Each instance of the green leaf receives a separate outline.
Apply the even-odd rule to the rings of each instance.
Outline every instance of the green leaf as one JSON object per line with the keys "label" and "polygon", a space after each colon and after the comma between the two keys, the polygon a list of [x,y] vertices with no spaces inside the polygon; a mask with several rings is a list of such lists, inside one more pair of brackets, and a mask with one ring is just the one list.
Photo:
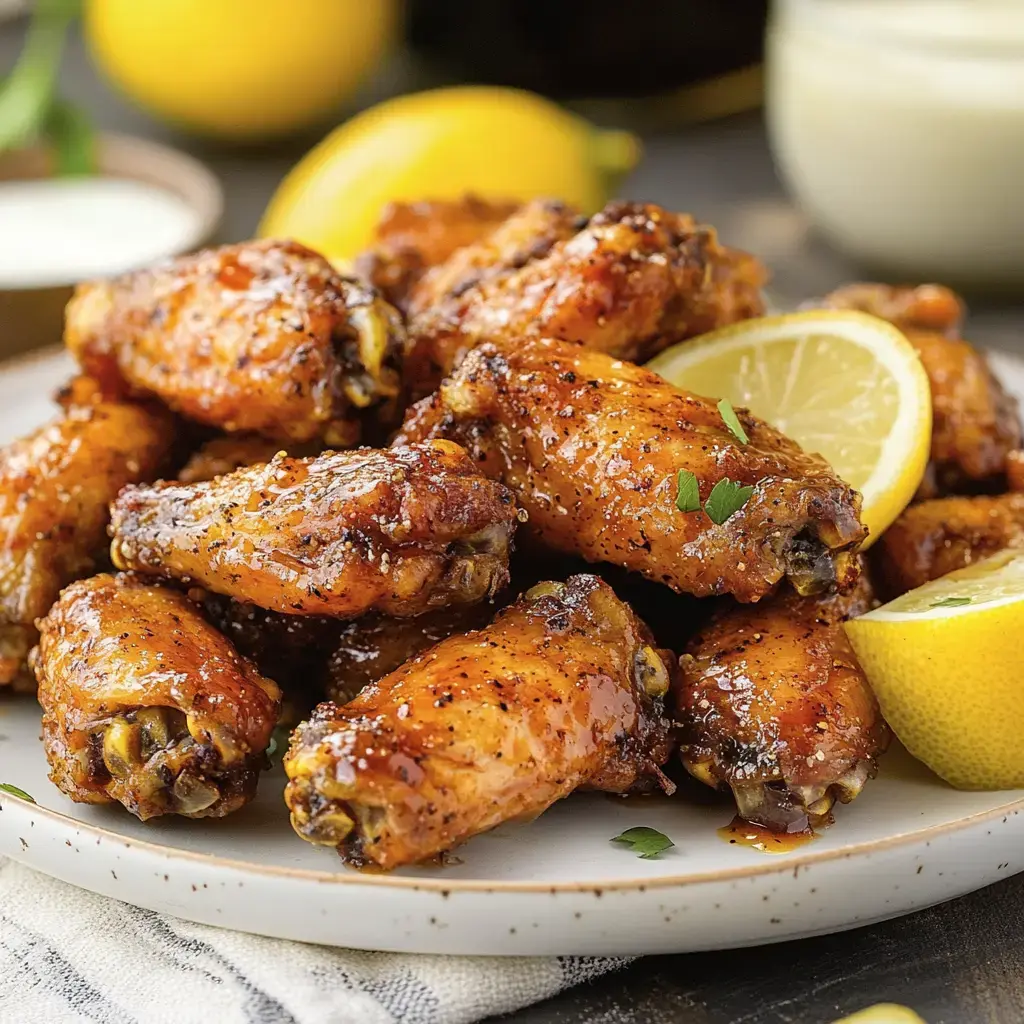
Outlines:
{"label": "green leaf", "polygon": [[29,794],[20,788],[8,783],[0,783],[0,790],[22,799],[30,803],[36,804],[35,799]]}
{"label": "green leaf", "polygon": [[272,767],[282,760],[288,748],[290,739],[290,730],[286,726],[278,725],[273,729],[270,741],[266,749],[265,754]]}
{"label": "green leaf", "polygon": [[679,470],[678,477],[678,488],[676,500],[676,506],[682,512],[686,513],[698,511],[700,506],[699,488],[697,478],[692,472],[685,470]]}
{"label": "green leaf", "polygon": [[754,486],[741,486],[738,482],[734,482],[725,477],[715,484],[705,504],[704,511],[712,521],[718,525],[722,524],[743,507],[754,491]]}
{"label": "green leaf", "polygon": [[90,120],[78,107],[55,99],[45,121],[44,132],[54,149],[54,168],[57,175],[86,175],[96,173],[94,132]]}
{"label": "green leaf", "polygon": [[726,426],[742,445],[749,443],[749,438],[744,429],[731,404],[728,400],[723,399],[718,402],[717,407]]}
{"label": "green leaf", "polygon": [[650,859],[655,857],[665,850],[675,845],[667,836],[655,829],[643,826],[628,829],[609,841],[631,845],[633,852],[643,859]]}
{"label": "green leaf", "polygon": [[948,597],[932,603],[930,607],[934,608],[953,607],[958,607],[971,604],[973,599],[970,597]]}

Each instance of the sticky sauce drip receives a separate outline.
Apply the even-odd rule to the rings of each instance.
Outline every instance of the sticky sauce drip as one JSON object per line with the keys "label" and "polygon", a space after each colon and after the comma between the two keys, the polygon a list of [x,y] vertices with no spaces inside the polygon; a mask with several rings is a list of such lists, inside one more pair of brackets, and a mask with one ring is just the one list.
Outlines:
{"label": "sticky sauce drip", "polygon": [[755,824],[737,816],[727,825],[716,830],[718,835],[728,844],[745,846],[765,854],[774,855],[790,853],[812,841],[819,836],[810,826],[796,832],[782,833],[774,832],[761,825]]}

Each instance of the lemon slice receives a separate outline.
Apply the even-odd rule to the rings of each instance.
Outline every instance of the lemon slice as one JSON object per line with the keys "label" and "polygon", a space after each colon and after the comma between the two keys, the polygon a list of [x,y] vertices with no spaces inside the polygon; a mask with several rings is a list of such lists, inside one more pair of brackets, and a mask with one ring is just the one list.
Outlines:
{"label": "lemon slice", "polygon": [[861,491],[864,499],[862,517],[870,532],[866,547],[884,531],[910,501],[926,468],[931,440],[931,396],[927,378],[913,347],[893,325],[868,315],[849,311],[817,310],[744,321],[672,347],[646,365],[678,387],[711,397],[728,399],[734,406],[745,406],[807,449],[824,455],[844,481]]}
{"label": "lemon slice", "polygon": [[837,1021],[833,1024],[925,1024],[922,1018],[908,1007],[896,1004],[878,1004]]}
{"label": "lemon slice", "polygon": [[1024,633],[1024,551],[1006,551],[928,583],[846,624],[847,634],[891,728],[910,752],[953,786],[965,789],[1003,789],[1024,787],[1024,751],[1019,726],[1024,717],[1024,658],[1019,639]]}

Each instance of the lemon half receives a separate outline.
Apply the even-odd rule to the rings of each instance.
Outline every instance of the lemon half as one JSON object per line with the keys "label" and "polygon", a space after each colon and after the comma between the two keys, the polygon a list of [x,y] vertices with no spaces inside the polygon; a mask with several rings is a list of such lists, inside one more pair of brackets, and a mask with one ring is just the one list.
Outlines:
{"label": "lemon half", "polygon": [[1024,632],[1024,551],[1007,551],[926,584],[846,624],[848,636],[890,726],[909,751],[949,783],[961,789],[989,790],[1024,787],[1024,746],[1021,742],[1020,722],[1024,720],[1024,658],[1019,641]]}
{"label": "lemon half", "polygon": [[828,460],[840,477],[863,494],[862,518],[870,532],[865,547],[879,537],[912,499],[926,467],[930,450],[932,409],[929,383],[916,352],[899,330],[885,321],[858,312],[817,310],[744,321],[672,347],[646,365],[678,387],[746,407],[799,443],[805,450],[818,452]]}

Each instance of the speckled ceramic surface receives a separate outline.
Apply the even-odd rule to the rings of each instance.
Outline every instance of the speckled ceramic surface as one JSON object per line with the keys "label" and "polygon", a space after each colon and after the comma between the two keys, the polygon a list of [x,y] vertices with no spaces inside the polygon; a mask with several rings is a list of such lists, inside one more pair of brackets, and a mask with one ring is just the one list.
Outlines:
{"label": "speckled ceramic surface", "polygon": [[[881,773],[854,804],[838,809],[835,825],[816,840],[776,857],[725,842],[715,831],[731,819],[730,805],[694,806],[681,800],[617,801],[595,794],[572,797],[529,824],[507,826],[468,842],[451,864],[376,876],[347,870],[331,852],[300,842],[290,830],[281,800],[283,778],[279,768],[264,778],[257,801],[221,822],[158,821],[144,825],[119,809],[73,805],[47,781],[34,701],[0,699],[0,778],[33,794],[38,806],[0,793],[0,854],[94,891],[185,918],[261,934],[371,949],[470,954],[594,954],[672,952],[755,944],[838,930],[894,916],[976,889],[1024,868],[1024,793],[957,793],[897,749],[885,756]],[[0,442],[31,427],[49,414],[46,394],[70,372],[63,356],[21,362],[0,374]],[[670,836],[677,845],[657,859],[643,860],[609,839],[632,825],[651,825]],[[1024,395],[1024,362],[1001,357],[998,368],[1017,393]]]}

